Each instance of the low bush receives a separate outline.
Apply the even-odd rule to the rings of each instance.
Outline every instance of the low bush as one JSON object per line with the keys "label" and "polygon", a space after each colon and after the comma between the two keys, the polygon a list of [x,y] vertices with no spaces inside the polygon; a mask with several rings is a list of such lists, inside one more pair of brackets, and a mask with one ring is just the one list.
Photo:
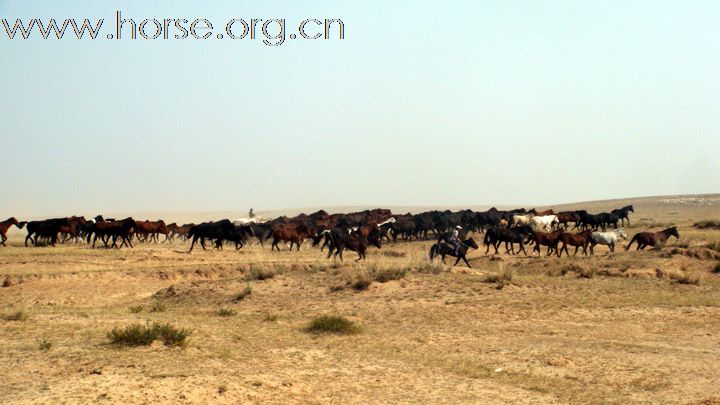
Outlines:
{"label": "low bush", "polygon": [[177,346],[184,346],[187,338],[190,334],[190,331],[186,329],[176,328],[169,324],[156,323],[143,325],[134,323],[123,328],[115,328],[106,335],[111,343],[129,346],[144,346],[152,344],[156,339],[162,339],[165,345],[170,347]]}
{"label": "low bush", "polygon": [[21,309],[19,310],[4,314],[2,317],[3,320],[10,321],[23,321],[28,319],[28,314],[23,310]]}
{"label": "low bush", "polygon": [[129,307],[130,314],[131,313],[139,313],[143,311],[144,307],[143,305],[136,305],[138,306],[133,306]]}
{"label": "low bush", "polygon": [[354,334],[359,332],[360,328],[352,321],[342,316],[332,315],[323,315],[313,319],[306,330],[312,333],[323,333],[346,334]]}
{"label": "low bush", "polygon": [[236,311],[230,308],[220,308],[219,310],[218,308],[217,314],[222,317],[231,317],[236,315]]}

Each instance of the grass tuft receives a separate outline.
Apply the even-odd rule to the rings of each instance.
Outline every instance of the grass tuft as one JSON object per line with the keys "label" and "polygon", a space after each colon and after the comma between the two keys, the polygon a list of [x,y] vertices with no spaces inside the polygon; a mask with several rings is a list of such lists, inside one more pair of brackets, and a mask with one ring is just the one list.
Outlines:
{"label": "grass tuft", "polygon": [[323,333],[346,334],[354,334],[360,332],[360,328],[352,321],[342,316],[332,315],[325,315],[314,318],[305,331],[313,333]]}
{"label": "grass tuft", "polygon": [[222,317],[231,317],[236,315],[237,313],[236,311],[230,308],[221,308],[217,310],[217,314]]}
{"label": "grass tuft", "polygon": [[260,281],[273,278],[278,274],[276,269],[272,267],[264,266],[253,265],[250,269],[248,273],[245,277],[246,281]]}
{"label": "grass tuft", "polygon": [[162,339],[165,345],[170,347],[179,346],[185,346],[187,337],[192,333],[189,330],[176,328],[169,324],[156,323],[143,325],[134,323],[123,328],[115,328],[106,335],[112,344],[119,344],[127,346],[146,346],[151,344],[158,339]]}
{"label": "grass tuft", "polygon": [[497,289],[502,289],[507,285],[511,283],[515,273],[514,269],[510,267],[506,267],[501,264],[499,271],[495,273],[491,273],[487,274],[484,281],[488,283],[495,283]]}
{"label": "grass tuft", "polygon": [[244,289],[236,296],[235,301],[241,301],[243,300],[252,294],[252,284],[248,283]]}
{"label": "grass tuft", "polygon": [[38,340],[38,346],[39,350],[43,351],[47,351],[52,347],[52,343],[43,338],[43,339]]}
{"label": "grass tuft", "polygon": [[684,273],[683,275],[675,279],[674,282],[678,284],[689,285],[693,285],[698,286],[700,283],[700,278],[698,277],[688,273]]}
{"label": "grass tuft", "polygon": [[143,305],[136,305],[138,306],[133,306],[129,307],[129,311],[134,314],[139,313],[143,311],[144,307]]}
{"label": "grass tuft", "polygon": [[419,273],[425,273],[437,275],[445,271],[445,267],[441,262],[429,261],[424,261],[416,266]]}
{"label": "grass tuft", "polygon": [[3,320],[8,321],[23,321],[27,320],[29,316],[24,310],[21,309],[16,311],[4,314],[2,317]]}
{"label": "grass tuft", "polygon": [[151,314],[152,313],[156,313],[165,312],[166,310],[167,309],[165,304],[159,301],[156,301],[152,306],[150,309]]}
{"label": "grass tuft", "polygon": [[373,281],[384,283],[393,280],[398,280],[404,278],[407,272],[407,268],[397,267],[382,267],[374,264],[369,267],[369,272],[372,277]]}
{"label": "grass tuft", "polygon": [[372,277],[366,272],[357,273],[351,282],[351,287],[356,290],[359,291],[367,290],[373,281]]}
{"label": "grass tuft", "polygon": [[274,313],[270,312],[267,312],[264,317],[263,320],[266,322],[276,322],[278,319],[278,315]]}

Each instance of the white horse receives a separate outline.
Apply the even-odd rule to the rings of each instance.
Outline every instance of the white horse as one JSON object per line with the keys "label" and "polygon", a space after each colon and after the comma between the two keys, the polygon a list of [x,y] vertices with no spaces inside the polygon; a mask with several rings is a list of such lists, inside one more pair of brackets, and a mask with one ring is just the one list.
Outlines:
{"label": "white horse", "polygon": [[590,246],[590,250],[591,254],[594,254],[593,249],[596,244],[600,244],[609,246],[610,252],[614,252],[615,246],[619,239],[627,240],[627,236],[623,229],[619,228],[611,231],[605,232],[592,232]]}
{"label": "white horse", "polygon": [[516,214],[511,217],[511,220],[510,225],[514,227],[519,226],[529,225],[530,224],[530,220],[534,217],[534,215],[530,213],[526,213],[528,214]]}
{"label": "white horse", "polygon": [[533,231],[538,232],[551,232],[554,228],[555,225],[559,224],[559,220],[557,215],[547,215],[543,216],[536,216],[531,218],[529,223]]}

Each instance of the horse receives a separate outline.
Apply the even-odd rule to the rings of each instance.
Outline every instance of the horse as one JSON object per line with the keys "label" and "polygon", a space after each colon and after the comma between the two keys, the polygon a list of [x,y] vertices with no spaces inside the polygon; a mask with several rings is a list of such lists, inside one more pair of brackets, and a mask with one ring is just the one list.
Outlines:
{"label": "horse", "polygon": [[560,237],[564,232],[563,230],[558,230],[556,231],[547,233],[545,232],[533,232],[532,239],[534,241],[535,245],[533,249],[533,256],[537,251],[538,255],[542,255],[540,251],[541,246],[546,246],[548,247],[546,255],[549,256],[551,255],[553,251],[557,249],[558,242]]}
{"label": "horse", "polygon": [[621,226],[625,226],[624,221],[626,218],[628,222],[627,226],[630,227],[629,212],[633,212],[634,214],[634,209],[633,205],[629,205],[618,209],[611,210],[611,214],[614,214],[618,216],[621,222]]}
{"label": "horse", "polygon": [[679,234],[675,226],[658,232],[644,232],[638,233],[631,239],[630,243],[626,246],[626,250],[629,250],[631,245],[635,242],[637,242],[637,250],[641,250],[648,246],[656,246],[657,243],[663,244],[670,238],[668,237],[674,236],[679,240]]}
{"label": "horse", "polygon": [[600,244],[609,246],[610,252],[614,252],[615,245],[618,241],[618,238],[627,239],[627,236],[623,229],[615,229],[608,232],[592,232],[591,236],[590,247],[590,253],[594,256],[594,245]]}
{"label": "horse", "polygon": [[[108,246],[108,242],[111,237],[112,239],[112,247],[119,248],[126,245],[132,248],[131,238],[134,233],[136,223],[134,219],[130,217],[117,221],[110,221],[96,222],[93,228],[94,236],[92,244],[93,249],[99,235],[106,248]],[[122,238],[122,244],[118,247],[116,243],[118,238]],[[89,241],[90,235],[88,235],[88,243]]]}
{"label": "horse", "polygon": [[592,232],[589,230],[575,234],[571,233],[563,233],[559,238],[558,243],[561,242],[563,243],[562,248],[556,249],[558,257],[561,257],[563,249],[565,252],[569,257],[568,245],[575,247],[574,255],[576,255],[579,248],[581,247],[583,248],[583,252],[587,257],[587,248],[590,243]]}
{"label": "horse", "polygon": [[313,234],[310,230],[308,226],[304,224],[289,223],[287,224],[280,224],[275,226],[272,231],[273,241],[271,247],[272,252],[276,247],[279,252],[280,250],[278,243],[281,241],[290,242],[289,251],[292,251],[293,244],[297,244],[297,251],[300,251],[300,247],[305,238],[309,237]]}
{"label": "horse", "polygon": [[1,239],[0,244],[6,247],[7,235],[6,237],[7,232],[12,225],[14,225],[21,229],[25,226],[26,222],[19,222],[15,217],[11,217],[4,221],[0,222],[0,237]]}
{"label": "horse", "polygon": [[530,224],[530,220],[534,217],[534,215],[530,213],[526,213],[528,214],[515,214],[510,217],[510,221],[509,222],[511,227],[524,226],[528,225]]}
{"label": "horse", "polygon": [[[334,228],[330,230],[325,230],[320,233],[321,236],[325,238],[325,243],[329,249],[327,257],[329,259],[334,253],[335,257],[339,257],[342,262],[343,259],[342,253],[346,248],[357,253],[359,258],[355,261],[365,260],[368,244],[368,240],[362,235],[356,232],[349,233],[343,229],[339,228]],[[372,243],[380,249],[380,243],[378,238]]]}
{"label": "horse", "polygon": [[466,263],[469,268],[472,268],[466,257],[468,251],[470,247],[477,249],[479,248],[475,241],[471,238],[462,241],[463,245],[459,247],[457,255],[455,253],[455,248],[445,243],[436,243],[431,246],[429,254],[430,260],[433,261],[436,256],[440,255],[443,264],[446,256],[456,257],[457,259],[453,266],[457,265],[461,259]]}
{"label": "horse", "polygon": [[495,250],[495,254],[498,254],[498,249],[501,242],[505,242],[506,253],[511,254],[515,254],[514,249],[514,244],[518,242],[521,251],[527,255],[523,245],[529,241],[532,234],[532,229],[528,226],[522,226],[514,228],[508,228],[501,226],[489,228],[485,235],[483,242],[487,247],[485,254],[488,254],[490,246],[493,246]]}
{"label": "horse", "polygon": [[538,211],[534,208],[528,211],[528,213],[530,213],[536,216],[542,216],[553,215],[556,213],[552,210],[554,209],[549,209],[542,211]]}
{"label": "horse", "polygon": [[229,220],[226,219],[214,222],[207,222],[192,226],[188,231],[188,238],[192,238],[191,245],[188,253],[191,253],[198,239],[202,248],[206,251],[205,240],[206,238],[215,240],[215,247],[219,249],[222,247],[222,240],[237,240],[237,231],[234,225]]}
{"label": "horse", "polygon": [[558,216],[550,214],[552,215],[536,216],[531,218],[529,224],[533,231],[538,232],[550,232],[554,229],[555,225],[559,224]]}
{"label": "horse", "polygon": [[563,211],[565,212],[560,212],[554,215],[558,216],[558,220],[559,224],[563,225],[563,226],[566,230],[569,222],[571,222],[577,223],[580,219],[577,213],[573,211]]}
{"label": "horse", "polygon": [[144,221],[136,221],[135,228],[135,233],[140,241],[142,236],[142,242],[147,242],[149,236],[149,240],[158,243],[158,235],[161,234],[165,235],[165,239],[164,242],[168,241],[170,232],[167,226],[163,220],[153,221],[146,220]]}
{"label": "horse", "polygon": [[26,247],[29,239],[36,246],[39,238],[46,239],[51,246],[54,246],[57,241],[58,234],[61,228],[70,226],[68,218],[56,218],[40,221],[32,221],[28,222],[26,227],[27,233],[25,240],[25,245]]}

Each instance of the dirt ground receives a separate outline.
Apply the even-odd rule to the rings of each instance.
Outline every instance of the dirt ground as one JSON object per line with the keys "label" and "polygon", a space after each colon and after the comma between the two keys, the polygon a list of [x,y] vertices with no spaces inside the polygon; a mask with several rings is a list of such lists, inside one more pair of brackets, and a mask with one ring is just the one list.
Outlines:
{"label": "dirt ground", "polygon": [[[428,265],[429,241],[401,242],[370,249],[366,263],[353,263],[355,255],[349,251],[343,263],[327,259],[315,248],[298,252],[269,252],[269,246],[187,252],[188,243],[137,244],[135,249],[91,249],[85,244],[22,248],[22,233],[14,231],[6,247],[0,247],[0,397],[2,403],[406,403],[720,403],[720,250],[720,230],[692,228],[693,221],[720,218],[720,203],[658,198],[639,200],[628,235],[677,223],[681,237],[660,249],[626,252],[623,245],[613,255],[600,246],[593,257],[562,257],[488,256],[483,249],[471,253],[472,268]],[[158,342],[137,348],[111,344],[106,334],[115,327],[154,321],[164,322],[193,331],[184,347],[167,347]],[[358,324],[361,332],[349,335],[307,333],[308,322],[320,315],[342,315]],[[353,288],[356,280],[397,269],[405,276],[385,282],[373,281],[365,291]],[[592,212],[622,206],[620,201],[586,204]],[[273,276],[260,281],[250,276],[260,270]],[[249,286],[253,291],[242,300],[236,297]],[[506,282],[492,281],[497,274],[506,275]],[[222,308],[232,316],[219,316]]]}

